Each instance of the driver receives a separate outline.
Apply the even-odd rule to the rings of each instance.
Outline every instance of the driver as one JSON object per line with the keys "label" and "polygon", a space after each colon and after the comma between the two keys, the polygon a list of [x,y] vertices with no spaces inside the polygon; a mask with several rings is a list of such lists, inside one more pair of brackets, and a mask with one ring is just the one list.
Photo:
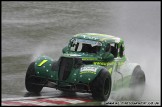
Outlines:
{"label": "driver", "polygon": [[90,53],[92,50],[92,46],[89,44],[87,44],[83,43],[82,46],[81,52],[86,52]]}
{"label": "driver", "polygon": [[109,43],[106,48],[105,52],[110,52],[111,50],[111,45]]}

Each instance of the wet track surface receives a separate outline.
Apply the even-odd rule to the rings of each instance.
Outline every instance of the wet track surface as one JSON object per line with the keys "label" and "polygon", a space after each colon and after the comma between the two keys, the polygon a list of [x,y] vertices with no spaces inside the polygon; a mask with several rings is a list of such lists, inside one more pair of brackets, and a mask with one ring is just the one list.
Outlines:
{"label": "wet track surface", "polygon": [[[160,59],[160,2],[2,2],[2,65],[1,63],[2,69],[2,86],[2,98],[15,98],[19,97],[42,96],[50,96],[57,97],[72,96],[67,94],[63,94],[59,91],[54,89],[44,88],[40,94],[41,95],[35,95],[27,92],[25,88],[25,74],[28,66],[34,59],[40,55],[46,55],[51,57],[57,60],[61,54],[63,48],[68,42],[68,41],[74,34],[87,32],[102,33],[113,35],[123,38],[125,41],[126,50],[126,54],[130,62],[136,62],[140,64],[146,75],[146,89],[141,101],[160,101]],[[86,94],[78,93],[74,96],[77,98],[81,98],[92,99],[90,94]],[[109,101],[113,100],[110,97]]]}

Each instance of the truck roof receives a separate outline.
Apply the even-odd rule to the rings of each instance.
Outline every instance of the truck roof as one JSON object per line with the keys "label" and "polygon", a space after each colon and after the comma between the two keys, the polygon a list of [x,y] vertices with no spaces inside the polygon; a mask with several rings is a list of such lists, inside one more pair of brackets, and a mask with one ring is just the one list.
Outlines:
{"label": "truck roof", "polygon": [[82,39],[93,40],[103,42],[112,43],[116,43],[123,42],[123,38],[122,40],[121,38],[110,35],[105,34],[93,33],[80,33],[73,36],[76,38]]}

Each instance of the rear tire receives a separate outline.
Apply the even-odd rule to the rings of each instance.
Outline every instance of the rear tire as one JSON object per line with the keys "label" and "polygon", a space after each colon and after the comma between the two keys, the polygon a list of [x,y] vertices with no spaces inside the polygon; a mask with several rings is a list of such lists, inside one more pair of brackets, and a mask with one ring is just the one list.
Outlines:
{"label": "rear tire", "polygon": [[144,93],[145,85],[145,75],[143,71],[142,71],[140,66],[137,66],[134,70],[132,75],[130,84],[131,92],[131,99],[136,100],[137,100],[142,97],[143,93]]}
{"label": "rear tire", "polygon": [[92,97],[96,100],[102,101],[106,101],[109,97],[111,90],[111,76],[109,72],[105,69],[102,69],[99,73],[97,77],[96,77],[92,83],[91,88],[92,93]]}
{"label": "rear tire", "polygon": [[25,84],[27,91],[31,92],[38,93],[42,90],[43,86],[38,85],[34,84],[31,83],[36,83],[33,78],[32,80],[30,77],[34,75],[36,75],[35,72],[35,67],[34,69],[35,62],[32,62],[29,66],[27,70],[25,80]]}

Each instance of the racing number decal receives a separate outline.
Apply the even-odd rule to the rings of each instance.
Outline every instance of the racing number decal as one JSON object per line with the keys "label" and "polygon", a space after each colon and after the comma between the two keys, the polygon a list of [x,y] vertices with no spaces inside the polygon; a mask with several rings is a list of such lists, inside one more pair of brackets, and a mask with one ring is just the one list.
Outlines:
{"label": "racing number decal", "polygon": [[92,64],[96,65],[107,66],[111,66],[108,70],[109,73],[112,74],[113,68],[113,64],[114,66],[115,62],[95,62]]}
{"label": "racing number decal", "polygon": [[42,61],[37,65],[40,66],[41,66],[49,60],[44,60]]}

